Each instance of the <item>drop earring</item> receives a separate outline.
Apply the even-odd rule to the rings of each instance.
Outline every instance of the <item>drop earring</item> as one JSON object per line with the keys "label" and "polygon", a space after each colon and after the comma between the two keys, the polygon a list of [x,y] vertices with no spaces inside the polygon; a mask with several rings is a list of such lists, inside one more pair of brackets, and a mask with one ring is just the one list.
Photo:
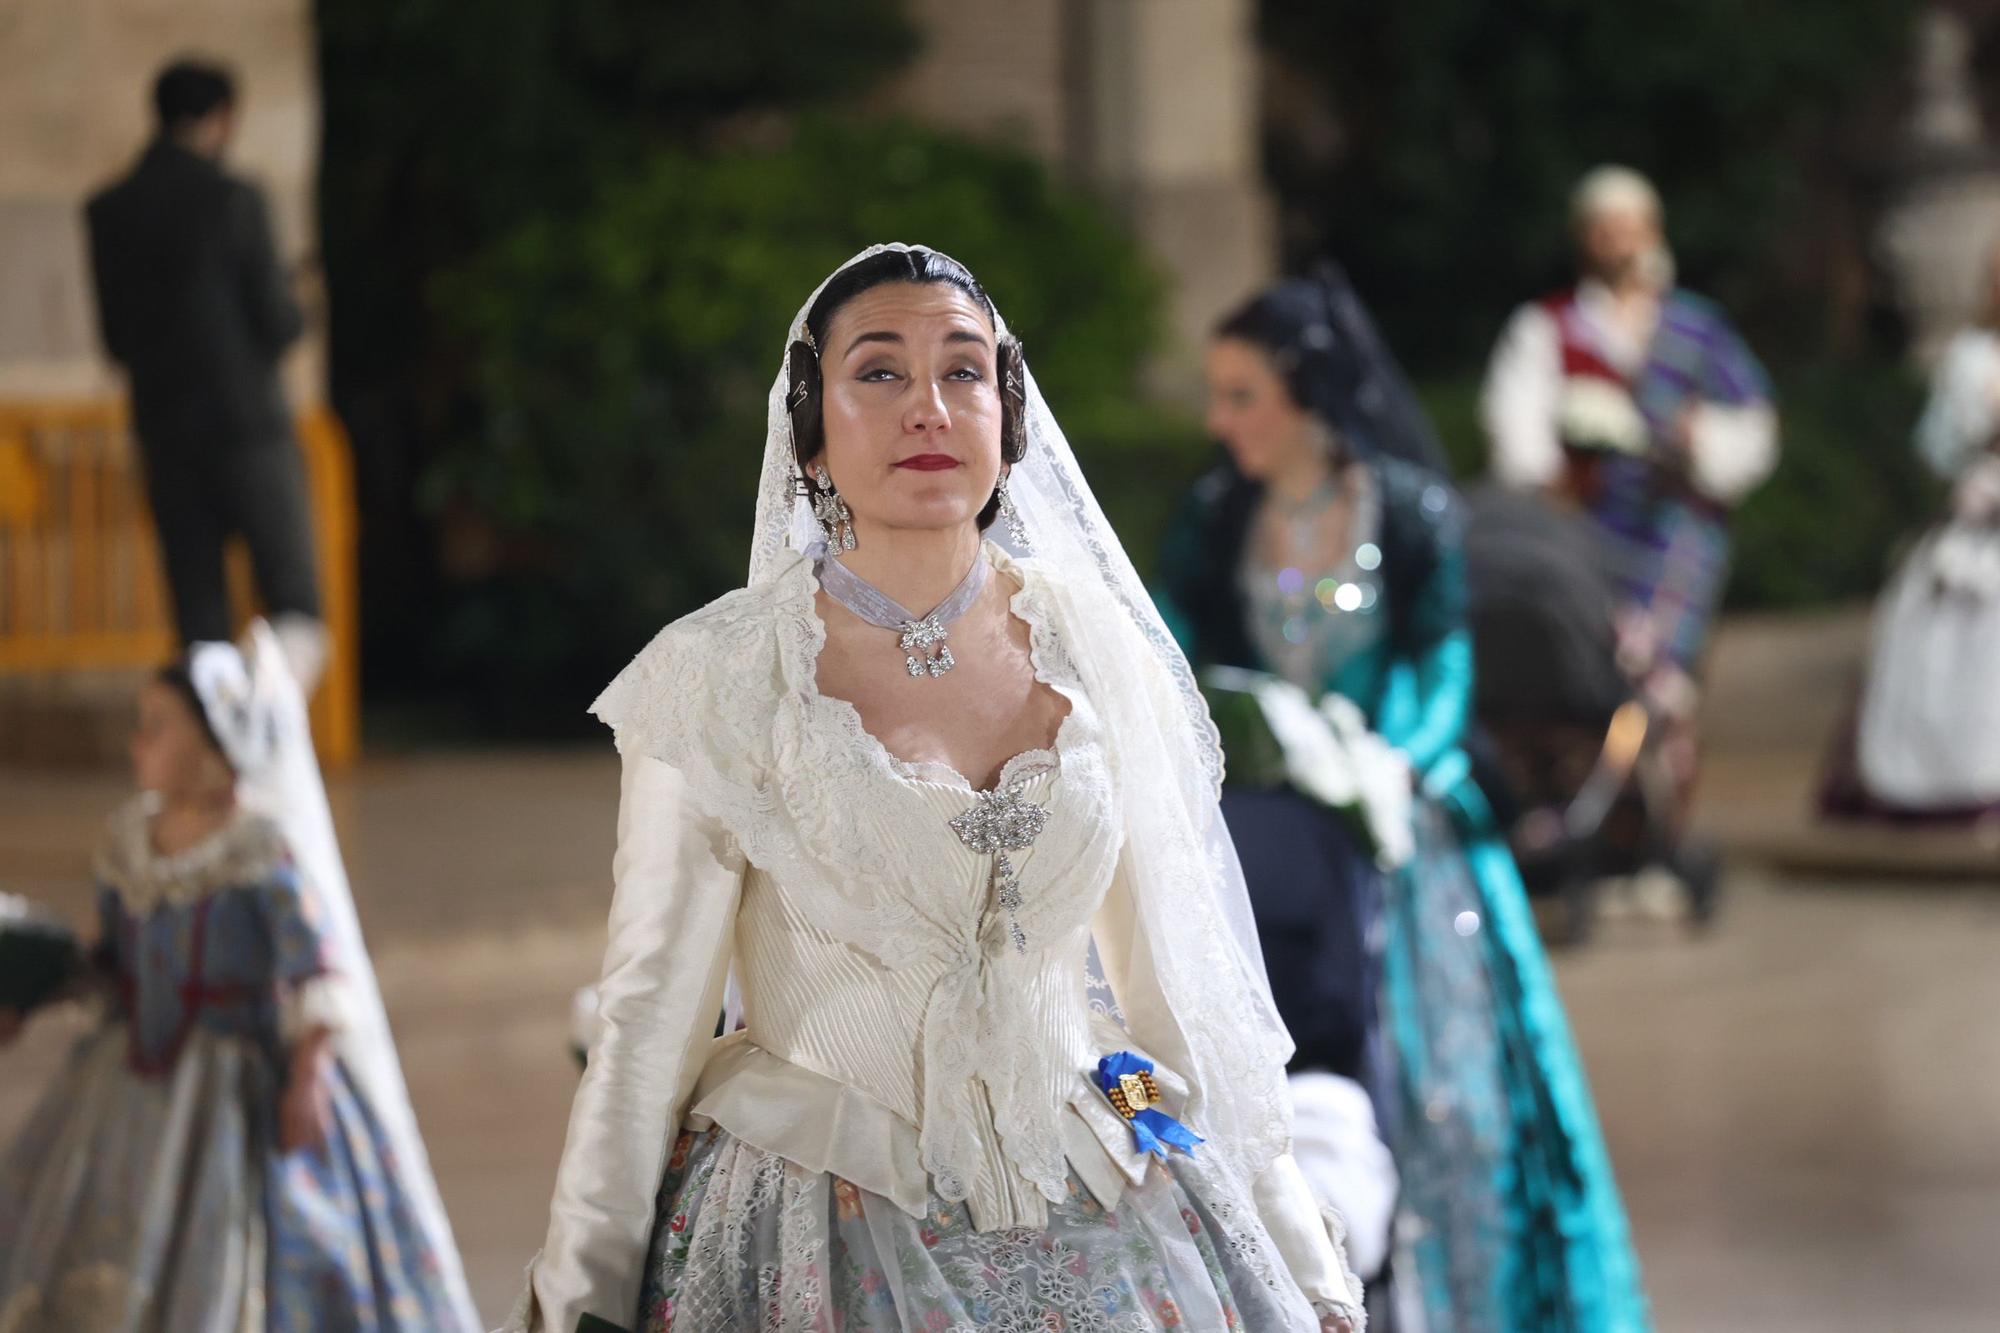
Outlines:
{"label": "drop earring", "polygon": [[853,550],[857,547],[851,512],[823,468],[814,469],[812,476],[817,480],[812,489],[812,508],[814,516],[821,526],[829,551]]}
{"label": "drop earring", "polygon": [[1000,516],[1006,523],[1009,535],[1013,542],[1024,554],[1032,552],[1033,544],[1018,509],[1015,505],[1009,491],[1009,474],[1003,474],[999,481],[996,492]]}

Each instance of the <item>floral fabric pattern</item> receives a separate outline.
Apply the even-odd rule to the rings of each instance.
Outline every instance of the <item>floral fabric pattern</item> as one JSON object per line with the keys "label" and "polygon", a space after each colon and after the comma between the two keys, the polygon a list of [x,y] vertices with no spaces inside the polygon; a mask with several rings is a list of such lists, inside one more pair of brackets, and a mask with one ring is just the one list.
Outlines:
{"label": "floral fabric pattern", "polygon": [[1051,1205],[1047,1227],[977,1231],[965,1206],[933,1196],[922,1219],[836,1175],[812,1172],[714,1129],[679,1137],[662,1186],[636,1327],[644,1333],[719,1333],[727,1329],[787,1333],[1146,1333],[1159,1329],[1272,1331],[1297,1327],[1305,1301],[1272,1262],[1270,1240],[1254,1220],[1232,1224],[1248,1210],[1211,1208],[1204,1198],[1220,1196],[1195,1160],[1178,1156],[1106,1210],[1073,1175],[1064,1201]]}

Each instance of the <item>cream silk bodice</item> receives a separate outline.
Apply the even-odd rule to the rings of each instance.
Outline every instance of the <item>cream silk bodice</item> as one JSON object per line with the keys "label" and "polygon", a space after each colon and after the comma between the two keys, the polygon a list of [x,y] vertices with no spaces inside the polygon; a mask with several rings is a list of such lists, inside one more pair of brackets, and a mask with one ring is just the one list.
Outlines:
{"label": "cream silk bodice", "polygon": [[[930,1190],[965,1203],[979,1229],[1040,1226],[1073,1171],[1109,1207],[1150,1163],[1089,1077],[1100,1057],[1127,1048],[1157,1059],[1172,1110],[1182,1101],[1169,1022],[1150,1043],[1091,1008],[1089,957],[1096,938],[1106,980],[1127,1010],[1155,994],[1133,938],[1114,750],[1058,639],[1034,569],[987,553],[1019,586],[1012,609],[1029,627],[1037,675],[1071,704],[1052,748],[1016,756],[985,794],[945,767],[899,762],[866,731],[850,704],[818,694],[813,670],[824,632],[814,612],[811,567],[801,560],[770,583],[736,593],[667,629],[606,692],[596,711],[616,728],[625,762],[610,939],[600,994],[601,1027],[575,1104],[547,1240],[519,1327],[569,1329],[584,1311],[620,1323],[630,1316],[666,1156],[680,1127],[712,1125],[810,1169],[831,1171],[921,1216]],[[1350,1299],[1317,1210],[1286,1155],[1274,1180],[1255,1182],[1257,1208],[1298,1284],[1315,1299]],[[719,1040],[711,1036],[732,967],[742,990],[743,1027]],[[1004,851],[1018,898],[1006,893],[995,863]]]}
{"label": "cream silk bodice", "polygon": [[[1023,755],[1008,765],[992,795],[982,798],[957,779],[886,776],[881,794],[854,802],[855,819],[875,822],[877,835],[927,843],[925,914],[957,946],[892,971],[813,923],[775,876],[754,867],[747,872],[736,922],[736,958],[745,1001],[744,1043],[860,1092],[920,1131],[918,1162],[934,1179],[941,1197],[966,1200],[981,1227],[1039,1224],[1043,1198],[1061,1199],[1068,1171],[1060,1124],[1070,1102],[1092,1095],[1085,1073],[1096,1061],[1085,982],[1090,917],[1106,892],[1116,852],[1106,811],[1112,790],[1086,714],[1080,704],[1064,724],[1058,752]],[[1008,853],[1023,897],[1019,913],[1008,913],[996,902],[994,856],[973,851],[949,822],[994,803],[1047,812],[1032,846]],[[704,1087],[701,1106],[728,1130],[755,1141],[758,1126],[714,1109],[719,1100]],[[922,1211],[919,1173],[879,1190]],[[1113,1127],[1110,1149],[1129,1147],[1129,1131]],[[1017,920],[1025,943],[1017,950],[1008,928]]]}

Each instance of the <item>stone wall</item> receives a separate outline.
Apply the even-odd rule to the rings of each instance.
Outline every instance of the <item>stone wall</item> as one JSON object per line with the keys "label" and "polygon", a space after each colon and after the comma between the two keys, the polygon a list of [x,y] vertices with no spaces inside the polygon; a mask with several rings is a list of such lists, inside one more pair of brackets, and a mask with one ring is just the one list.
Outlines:
{"label": "stone wall", "polygon": [[1216,317],[1273,273],[1276,249],[1271,208],[1257,152],[1260,67],[1254,33],[1255,0],[1020,0],[1016,3],[969,5],[957,0],[912,0],[911,10],[925,31],[925,51],[888,100],[928,120],[1016,143],[1108,201],[1123,215],[1171,280],[1170,343],[1152,376],[1161,391],[1184,399],[1199,393],[1195,373],[1201,340]]}
{"label": "stone wall", "polygon": [[[317,169],[319,118],[310,3],[306,0],[0,0],[0,266],[0,397],[44,397],[107,392],[118,382],[99,351],[90,300],[80,208],[90,193],[128,167],[151,134],[150,84],[161,65],[180,54],[198,54],[231,64],[238,78],[242,112],[230,165],[263,185],[270,198],[284,259],[290,264],[317,252],[313,189]],[[321,400],[323,351],[316,331],[293,356],[286,370],[295,408]]]}

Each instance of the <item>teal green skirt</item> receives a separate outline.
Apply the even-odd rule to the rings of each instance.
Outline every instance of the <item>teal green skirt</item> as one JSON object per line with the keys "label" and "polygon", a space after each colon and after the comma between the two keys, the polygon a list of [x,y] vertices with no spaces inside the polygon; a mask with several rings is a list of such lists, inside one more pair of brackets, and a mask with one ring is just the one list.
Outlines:
{"label": "teal green skirt", "polygon": [[1404,1184],[1404,1224],[1398,1249],[1398,1282],[1421,1304],[1428,1328],[1459,1333],[1643,1333],[1651,1326],[1625,1216],[1584,1074],[1520,876],[1479,791],[1466,780],[1445,801],[1419,804],[1416,857],[1391,880],[1386,907],[1385,1016],[1395,1068],[1394,1148]]}

